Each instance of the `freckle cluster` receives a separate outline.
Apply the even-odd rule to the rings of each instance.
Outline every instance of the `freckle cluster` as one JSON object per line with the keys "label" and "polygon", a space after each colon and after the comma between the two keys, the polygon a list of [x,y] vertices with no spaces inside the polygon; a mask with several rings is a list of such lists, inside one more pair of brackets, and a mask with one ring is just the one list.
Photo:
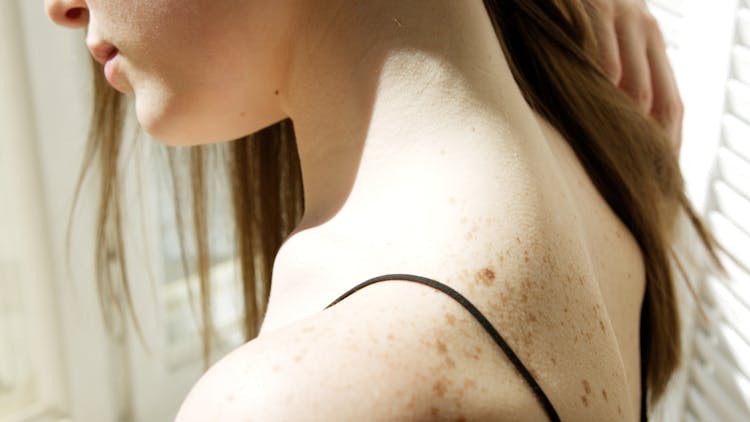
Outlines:
{"label": "freckle cluster", "polygon": [[481,270],[476,273],[474,278],[476,283],[480,283],[488,287],[493,285],[495,280],[495,272],[491,269],[487,267]]}

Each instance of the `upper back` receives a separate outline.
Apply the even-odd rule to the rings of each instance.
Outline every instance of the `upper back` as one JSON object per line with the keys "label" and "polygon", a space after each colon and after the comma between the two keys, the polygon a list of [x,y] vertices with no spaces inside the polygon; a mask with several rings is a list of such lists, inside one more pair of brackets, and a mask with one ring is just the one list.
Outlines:
{"label": "upper back", "polygon": [[[640,408],[639,321],[645,280],[642,257],[635,240],[598,193],[564,138],[542,119],[538,118],[544,139],[534,139],[527,155],[516,159],[528,161],[516,171],[533,173],[537,194],[515,199],[523,210],[496,221],[457,221],[457,227],[440,227],[447,231],[469,227],[462,256],[446,256],[430,251],[434,261],[411,249],[380,248],[363,240],[362,244],[342,243],[339,231],[298,237],[286,245],[283,256],[278,256],[274,271],[274,284],[280,278],[300,280],[286,291],[279,288],[271,294],[283,299],[270,308],[263,326],[273,328],[314,315],[349,288],[315,281],[339,279],[348,286],[385,273],[412,273],[439,280],[465,295],[489,320],[523,362],[551,400],[563,420],[635,420]],[[324,312],[337,318],[320,318],[328,324],[363,316],[362,303],[385,309],[394,307],[410,313],[409,318],[420,319],[435,315],[430,307],[439,306],[445,310],[444,317],[428,322],[431,330],[440,330],[445,351],[456,345],[448,359],[463,368],[461,373],[449,368],[444,376],[445,385],[460,385],[469,367],[478,376],[471,381],[482,387],[472,393],[471,406],[487,407],[507,405],[507,401],[498,401],[498,397],[507,396],[509,389],[517,392],[515,420],[535,420],[545,416],[534,395],[512,365],[471,316],[444,295],[429,295],[430,304],[414,295],[415,287],[395,282],[387,296],[377,296],[372,285]],[[420,338],[425,332],[425,325],[399,327],[407,337]],[[423,357],[434,351],[435,343],[416,342],[412,345]],[[345,302],[358,302],[360,307],[349,308]]]}
{"label": "upper back", "polygon": [[641,393],[640,330],[640,317],[646,282],[645,268],[641,250],[632,234],[617,216],[598,192],[571,148],[561,134],[549,123],[540,116],[536,115],[563,179],[575,204],[582,222],[583,234],[588,250],[598,296],[595,300],[601,312],[599,322],[603,331],[612,331],[625,373],[630,402],[635,416],[640,414]]}

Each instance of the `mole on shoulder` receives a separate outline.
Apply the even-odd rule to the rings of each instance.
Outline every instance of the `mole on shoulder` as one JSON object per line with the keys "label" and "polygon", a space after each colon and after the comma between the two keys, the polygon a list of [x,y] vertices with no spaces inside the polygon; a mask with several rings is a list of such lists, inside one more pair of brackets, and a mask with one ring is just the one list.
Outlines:
{"label": "mole on shoulder", "polygon": [[438,351],[442,354],[446,353],[447,349],[446,345],[442,341],[438,339],[437,341],[436,339],[436,344]]}
{"label": "mole on shoulder", "polygon": [[455,361],[448,356],[446,354],[445,359],[445,366],[449,368],[455,368]]}
{"label": "mole on shoulder", "polygon": [[587,395],[591,393],[591,390],[589,382],[585,379],[581,381],[585,392]]}
{"label": "mole on shoulder", "polygon": [[480,353],[481,349],[477,348],[474,352],[466,350],[464,351],[464,355],[475,360],[479,360],[480,358]]}
{"label": "mole on shoulder", "polygon": [[495,278],[495,272],[491,269],[489,267],[485,267],[485,268],[481,270],[475,274],[475,281],[480,282],[487,286],[491,286],[494,282]]}
{"label": "mole on shoulder", "polygon": [[443,397],[446,391],[446,384],[444,380],[445,379],[440,379],[433,384],[433,390],[438,397]]}

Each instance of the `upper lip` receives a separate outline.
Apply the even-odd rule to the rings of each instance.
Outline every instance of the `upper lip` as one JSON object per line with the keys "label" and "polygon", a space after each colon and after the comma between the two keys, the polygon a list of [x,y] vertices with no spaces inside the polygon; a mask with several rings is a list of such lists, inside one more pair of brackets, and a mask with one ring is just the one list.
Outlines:
{"label": "upper lip", "polygon": [[113,44],[107,42],[101,41],[95,42],[87,42],[87,46],[93,57],[98,63],[104,64],[116,54],[118,50]]}

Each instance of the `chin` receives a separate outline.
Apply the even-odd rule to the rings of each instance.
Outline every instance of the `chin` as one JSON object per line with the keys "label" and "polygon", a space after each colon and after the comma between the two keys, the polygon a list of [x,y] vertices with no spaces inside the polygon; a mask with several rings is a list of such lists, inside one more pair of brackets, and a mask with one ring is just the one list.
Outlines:
{"label": "chin", "polygon": [[221,105],[206,108],[219,111],[213,113],[193,106],[203,102],[193,98],[182,98],[177,102],[174,96],[158,95],[151,95],[154,91],[144,91],[135,96],[135,110],[137,118],[143,130],[160,143],[171,146],[192,146],[225,142],[240,138],[256,132],[281,121],[287,117],[279,113],[270,113],[266,111],[248,114],[252,115],[253,119],[239,118],[233,119],[229,118],[233,113],[221,110]]}
{"label": "chin", "polygon": [[188,113],[182,112],[176,107],[170,107],[167,101],[161,100],[155,101],[145,96],[136,96],[135,109],[138,122],[145,132],[160,143],[170,146],[193,146],[224,141],[220,134],[207,132],[204,126],[200,124],[200,119]]}

